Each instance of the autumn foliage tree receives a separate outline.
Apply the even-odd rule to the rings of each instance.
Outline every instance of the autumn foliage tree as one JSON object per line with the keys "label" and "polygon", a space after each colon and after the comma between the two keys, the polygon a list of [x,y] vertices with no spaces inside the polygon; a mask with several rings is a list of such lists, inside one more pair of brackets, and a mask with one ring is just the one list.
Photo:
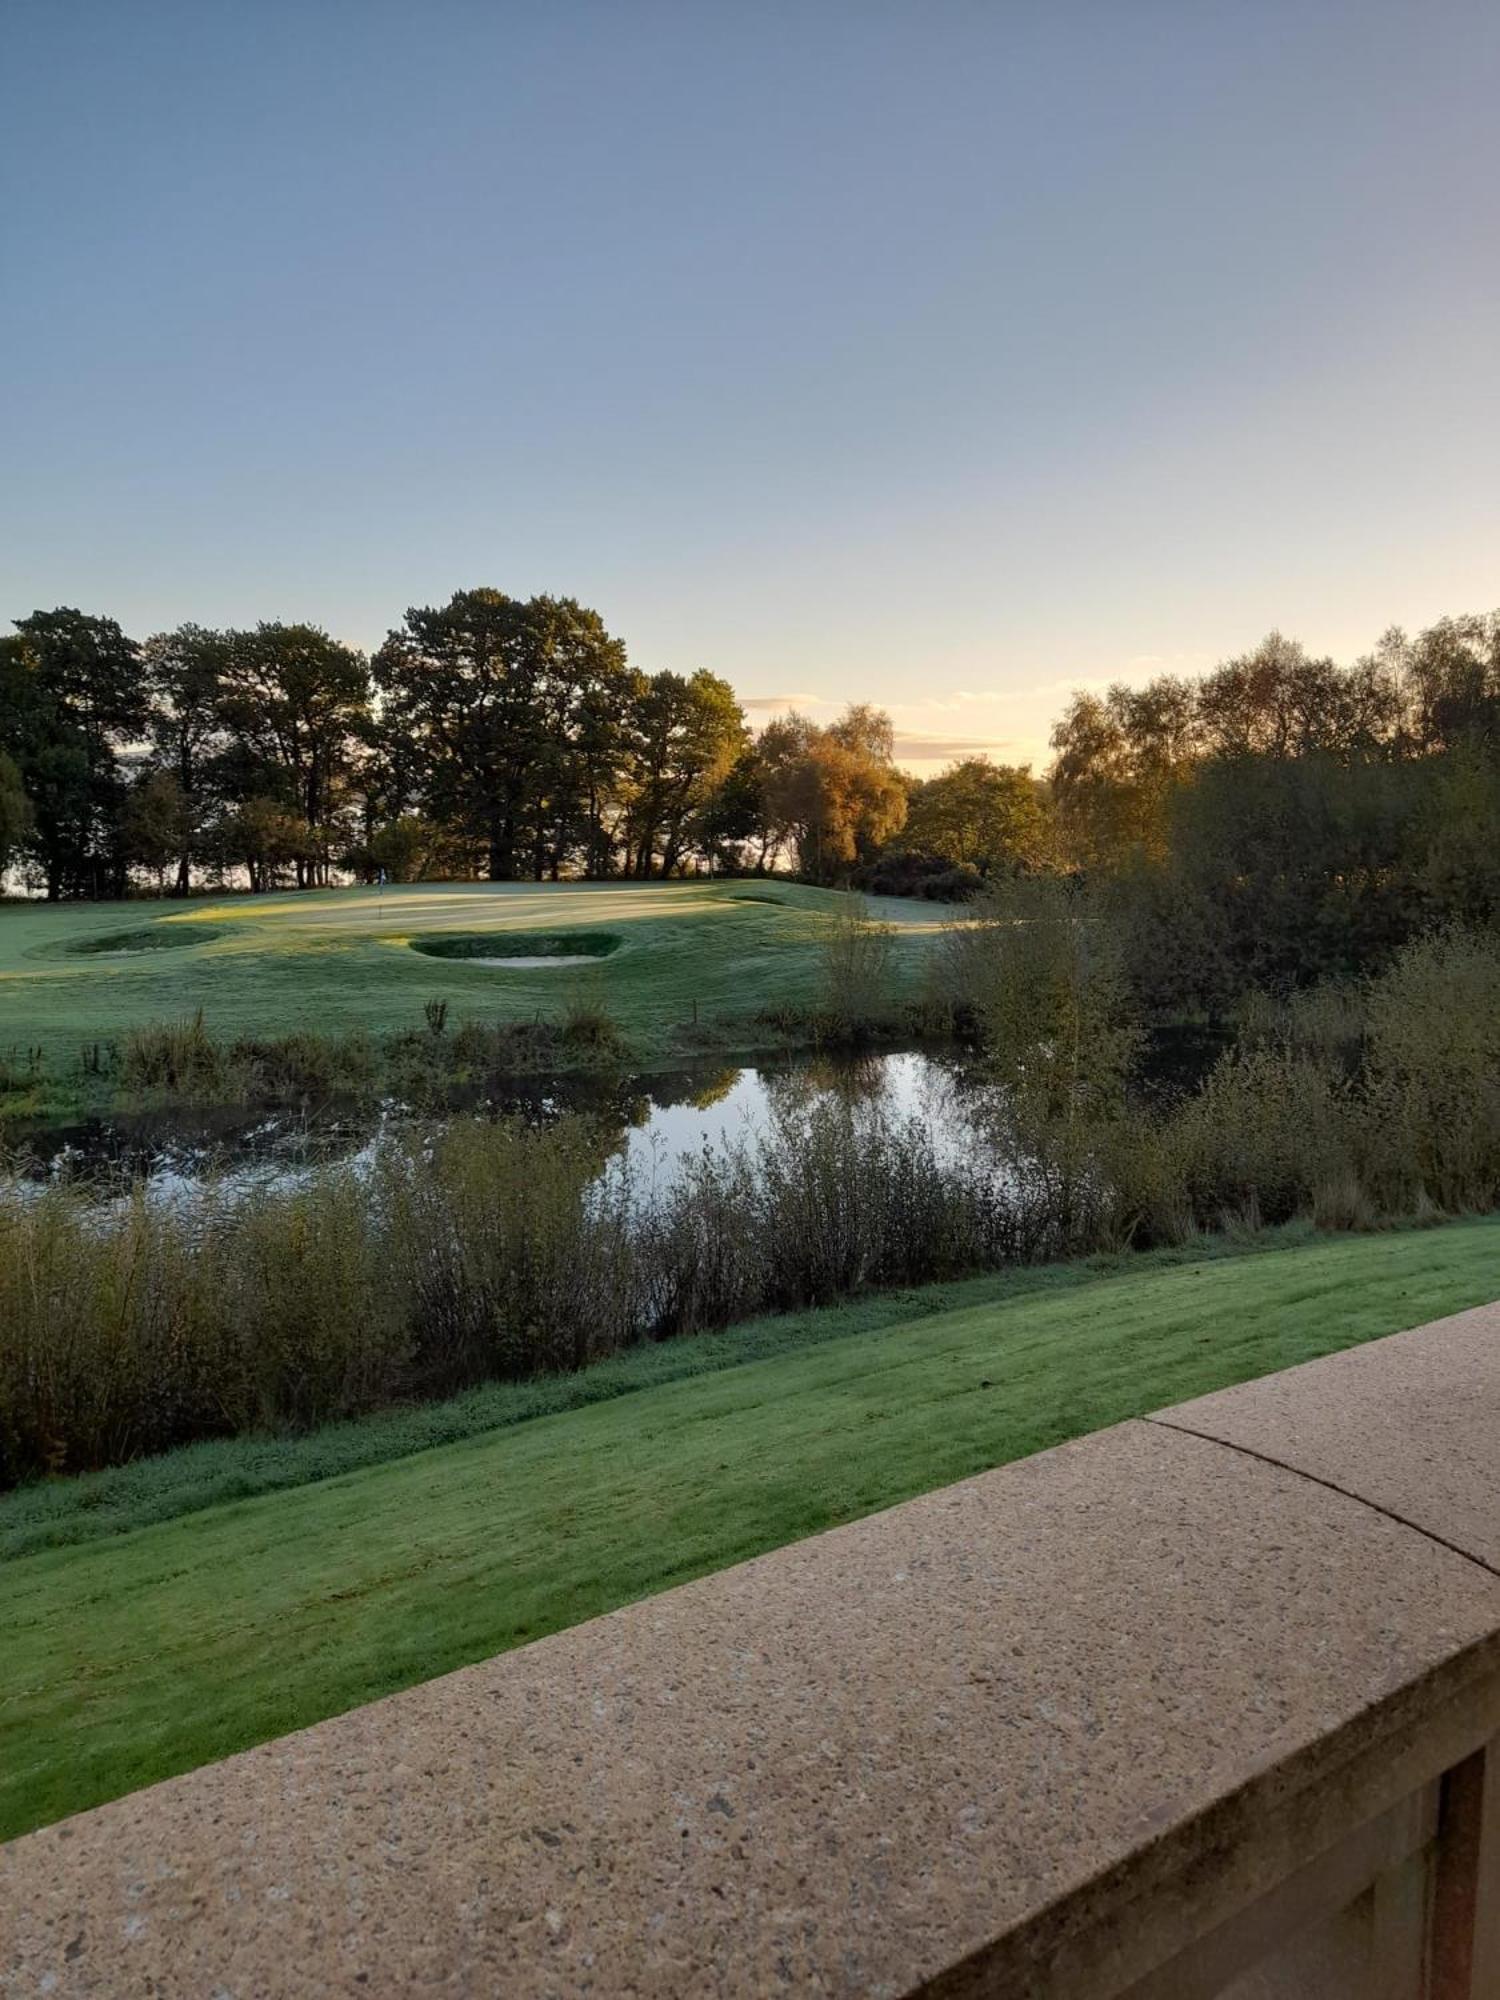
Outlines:
{"label": "autumn foliage tree", "polygon": [[997,765],[983,757],[961,760],[945,772],[912,785],[901,845],[915,854],[932,857],[954,868],[971,870],[978,876],[1035,872],[1053,859],[1051,800],[1045,785],[1033,776],[1029,767]]}
{"label": "autumn foliage tree", "polygon": [[1054,733],[1053,789],[1067,857],[1073,866],[1107,884],[1140,997],[1159,1013],[1223,1015],[1249,990],[1283,991],[1321,979],[1346,980],[1374,971],[1434,921],[1492,924],[1500,912],[1500,616],[1445,620],[1413,639],[1389,631],[1371,654],[1343,668],[1277,633],[1194,682],[1170,681],[1076,698]]}
{"label": "autumn foliage tree", "polygon": [[867,705],[856,705],[824,729],[795,713],[770,726],[762,737],[766,817],[793,846],[801,872],[814,882],[831,883],[845,879],[855,863],[872,858],[902,827],[906,819],[908,783],[893,762],[893,731],[888,715]]}

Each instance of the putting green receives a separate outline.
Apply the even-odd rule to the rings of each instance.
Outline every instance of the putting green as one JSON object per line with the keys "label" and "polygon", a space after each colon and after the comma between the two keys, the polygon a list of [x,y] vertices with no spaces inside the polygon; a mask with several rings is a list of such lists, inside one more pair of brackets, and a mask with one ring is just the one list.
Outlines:
{"label": "putting green", "polygon": [[[834,893],[784,884],[674,882],[647,884],[441,884],[228,897],[191,904],[0,905],[0,1053],[39,1046],[53,1062],[86,1043],[145,1023],[202,1013],[211,1032],[220,1035],[374,1031],[420,1026],[428,1000],[447,1001],[452,1018],[522,1019],[579,993],[607,1009],[643,1059],[678,1051],[685,1023],[736,1032],[741,1047],[768,1037],[755,1019],[764,1009],[813,1003],[819,991],[824,944],[843,899]],[[910,972],[951,913],[933,904],[872,898],[870,914],[897,926],[900,961]],[[478,962],[551,955],[563,945],[588,964],[546,969]]]}

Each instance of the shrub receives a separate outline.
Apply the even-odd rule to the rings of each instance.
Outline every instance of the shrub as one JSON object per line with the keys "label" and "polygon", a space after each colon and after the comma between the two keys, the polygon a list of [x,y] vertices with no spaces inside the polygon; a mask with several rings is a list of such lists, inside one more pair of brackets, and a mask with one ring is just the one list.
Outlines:
{"label": "shrub", "polygon": [[1367,1175],[1387,1208],[1408,1208],[1424,1197],[1449,1210],[1493,1207],[1500,1198],[1500,937],[1451,927],[1407,945],[1368,989],[1366,1083],[1368,1104]]}
{"label": "shrub", "polygon": [[1006,1087],[1022,1142],[1035,1146],[1048,1138],[1054,1145],[1069,1131],[1083,1132],[1124,1112],[1126,1087],[1145,1038],[1130,1014],[1130,999],[1114,935],[1080,887],[1058,878],[1020,879],[977,905],[975,921],[955,927],[945,941],[940,973],[954,1005],[974,1018],[990,1072]]}
{"label": "shrub", "polygon": [[[44,1073],[43,1051],[34,1045],[23,1051],[15,1046],[0,1055],[0,1095],[30,1091],[40,1082]],[[84,1069],[88,1069],[88,1051],[84,1050],[80,1059]],[[98,1055],[98,1045],[93,1045],[96,1060]]]}
{"label": "shrub", "polygon": [[386,1250],[389,1282],[405,1299],[411,1334],[413,1385],[426,1395],[444,1394],[473,1382],[577,1366],[622,1347],[636,1331],[628,1229],[619,1201],[596,1184],[607,1150],[589,1121],[571,1118],[546,1129],[529,1129],[517,1122],[460,1121],[425,1139],[403,1138],[380,1154],[371,1200]]}
{"label": "shrub", "polygon": [[570,993],[565,1008],[561,1032],[563,1041],[573,1046],[601,1052],[610,1052],[622,1047],[622,1039],[606,1004],[595,992],[580,985]]}
{"label": "shrub", "polygon": [[942,857],[898,850],[880,856],[877,860],[854,871],[853,886],[868,893],[949,902],[965,902],[982,892],[985,878],[972,866],[950,862]]}
{"label": "shrub", "polygon": [[888,925],[872,922],[862,899],[848,894],[842,898],[831,927],[824,957],[821,995],[829,1026],[840,1039],[856,1040],[895,1013],[895,982],[894,930]]}
{"label": "shrub", "polygon": [[170,1090],[187,1097],[221,1095],[229,1072],[224,1050],[208,1035],[201,1010],[187,1021],[153,1024],[126,1031],[120,1045],[120,1078],[127,1091]]}
{"label": "shrub", "polygon": [[355,1094],[373,1087],[380,1073],[379,1052],[368,1036],[359,1032],[338,1036],[324,1036],[302,1032],[270,1040],[241,1037],[228,1046],[224,1070],[225,1091],[242,1101],[297,1101],[318,1097]]}
{"label": "shrub", "polygon": [[1253,1047],[1228,1053],[1213,1068],[1200,1092],[1180,1106],[1161,1128],[1160,1153],[1168,1168],[1160,1185],[1180,1187],[1194,1221],[1215,1227],[1254,1210],[1265,1222],[1281,1222],[1309,1209],[1318,1191],[1356,1180],[1358,1161],[1357,1107],[1344,1080],[1322,1063],[1279,1047]]}

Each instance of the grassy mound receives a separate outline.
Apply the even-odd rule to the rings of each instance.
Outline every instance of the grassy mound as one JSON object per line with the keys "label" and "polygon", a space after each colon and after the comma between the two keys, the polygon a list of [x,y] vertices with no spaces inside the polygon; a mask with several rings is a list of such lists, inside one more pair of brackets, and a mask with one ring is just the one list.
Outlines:
{"label": "grassy mound", "polygon": [[463,933],[439,932],[410,938],[411,949],[439,959],[458,960],[579,958],[602,959],[616,951],[622,941],[617,934],[593,930],[573,932],[539,933],[527,930]]}
{"label": "grassy mound", "polygon": [[[889,1300],[838,1310],[836,1338],[818,1338],[819,1316],[763,1324],[744,1350],[764,1357],[725,1367],[737,1336],[723,1336],[706,1373],[663,1381],[661,1349],[611,1365],[603,1400],[530,1417],[492,1400],[496,1428],[475,1434],[455,1411],[445,1445],[412,1451],[420,1435],[385,1418],[367,1435],[375,1450],[405,1453],[373,1464],[344,1427],[328,1444],[349,1469],[320,1479],[316,1438],[288,1446],[314,1481],[5,1563],[6,1645],[0,1652],[0,1838],[964,1476],[1158,1406],[1424,1322],[1494,1296],[1500,1221],[1333,1240],[1243,1256],[992,1279],[907,1299],[905,1316],[892,1323]],[[222,1493],[267,1477],[247,1443],[214,1464],[208,1482]],[[138,1468],[143,1486],[175,1478],[173,1458]],[[124,1511],[152,1505],[146,1490],[119,1495]]]}
{"label": "grassy mound", "polygon": [[146,953],[183,948],[210,942],[225,934],[220,927],[186,922],[159,922],[143,927],[83,937],[69,941],[64,948],[69,955],[88,956]]}

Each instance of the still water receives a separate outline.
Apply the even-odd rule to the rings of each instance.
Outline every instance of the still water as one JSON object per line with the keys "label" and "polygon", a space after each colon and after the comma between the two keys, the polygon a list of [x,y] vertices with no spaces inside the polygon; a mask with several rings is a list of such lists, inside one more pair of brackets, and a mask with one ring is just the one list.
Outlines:
{"label": "still water", "polygon": [[[837,1059],[806,1057],[752,1066],[707,1065],[665,1072],[598,1077],[520,1078],[448,1116],[517,1116],[539,1126],[576,1111],[599,1122],[613,1144],[616,1170],[624,1165],[643,1189],[668,1186],[683,1159],[728,1143],[752,1140],[779,1117],[795,1116],[831,1099],[848,1105],[857,1115],[901,1121],[918,1117],[942,1152],[965,1153],[972,1139],[974,1116],[988,1097],[958,1054],[926,1050]],[[211,1181],[220,1197],[295,1188],[321,1165],[342,1161],[357,1168],[387,1136],[416,1121],[405,1106],[389,1102],[374,1110],[332,1106],[314,1112],[247,1115],[223,1109],[123,1115],[11,1136],[8,1161],[13,1175],[32,1188],[63,1182],[87,1185],[106,1199],[143,1180],[152,1198],[167,1203],[191,1200]]]}

